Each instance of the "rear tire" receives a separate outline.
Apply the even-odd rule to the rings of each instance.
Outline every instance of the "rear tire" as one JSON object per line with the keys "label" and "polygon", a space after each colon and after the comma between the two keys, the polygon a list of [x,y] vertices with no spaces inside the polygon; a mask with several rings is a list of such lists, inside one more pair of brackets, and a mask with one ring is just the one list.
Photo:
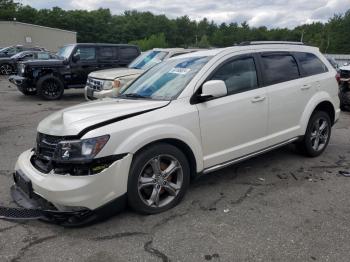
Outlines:
{"label": "rear tire", "polygon": [[37,91],[38,93],[43,99],[48,100],[56,100],[60,99],[63,95],[64,91],[64,85],[62,81],[59,78],[52,75],[46,75],[39,79],[37,83]]}
{"label": "rear tire", "polygon": [[173,207],[179,203],[184,196],[188,188],[190,181],[190,170],[188,161],[183,152],[176,147],[165,143],[157,143],[143,150],[134,157],[129,174],[127,194],[129,206],[134,210],[140,213],[147,214],[153,214],[165,211]]}
{"label": "rear tire", "polygon": [[331,134],[331,122],[329,114],[323,111],[316,111],[311,116],[308,124],[306,132],[302,140],[297,144],[297,148],[305,155],[311,157],[316,157],[322,154],[326,148],[329,142]]}

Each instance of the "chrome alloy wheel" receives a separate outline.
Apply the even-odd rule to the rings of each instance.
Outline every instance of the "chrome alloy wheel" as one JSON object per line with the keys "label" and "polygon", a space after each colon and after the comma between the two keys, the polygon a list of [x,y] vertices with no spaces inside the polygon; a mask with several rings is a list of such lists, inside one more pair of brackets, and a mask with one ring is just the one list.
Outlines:
{"label": "chrome alloy wheel", "polygon": [[158,155],[158,156],[148,161],[142,169],[140,174],[138,178],[138,192],[140,197],[145,204],[151,207],[155,207],[157,208],[162,207],[172,202],[179,193],[183,183],[183,171],[182,167],[180,163],[177,159],[172,156],[168,155]]}
{"label": "chrome alloy wheel", "polygon": [[329,131],[330,128],[326,119],[322,117],[318,118],[317,118],[312,127],[311,135],[310,136],[311,144],[312,148],[316,151],[321,151],[326,145],[329,137],[330,129]]}

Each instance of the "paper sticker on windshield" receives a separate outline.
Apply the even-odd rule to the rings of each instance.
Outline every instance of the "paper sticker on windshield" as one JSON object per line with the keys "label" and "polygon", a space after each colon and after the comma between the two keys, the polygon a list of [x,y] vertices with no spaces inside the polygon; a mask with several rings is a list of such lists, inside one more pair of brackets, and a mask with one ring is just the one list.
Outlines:
{"label": "paper sticker on windshield", "polygon": [[172,69],[169,71],[169,73],[178,74],[184,75],[191,71],[191,69],[189,68],[182,68],[176,67]]}

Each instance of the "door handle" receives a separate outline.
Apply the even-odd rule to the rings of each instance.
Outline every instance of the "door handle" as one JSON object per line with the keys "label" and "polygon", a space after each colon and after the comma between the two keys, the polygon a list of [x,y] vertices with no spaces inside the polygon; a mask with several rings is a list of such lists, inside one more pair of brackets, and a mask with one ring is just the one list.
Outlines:
{"label": "door handle", "polygon": [[255,97],[250,101],[253,103],[261,102],[265,100],[267,98],[263,96],[257,96]]}
{"label": "door handle", "polygon": [[307,90],[311,88],[311,85],[309,84],[304,84],[301,88],[301,90]]}

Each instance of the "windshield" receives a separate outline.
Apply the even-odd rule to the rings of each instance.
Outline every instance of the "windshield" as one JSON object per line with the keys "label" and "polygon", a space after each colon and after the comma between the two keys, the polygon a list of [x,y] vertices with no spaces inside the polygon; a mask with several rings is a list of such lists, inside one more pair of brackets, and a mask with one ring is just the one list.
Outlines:
{"label": "windshield", "polygon": [[120,97],[135,98],[147,98],[165,100],[171,100],[178,96],[190,81],[205,64],[209,61],[210,57],[185,57],[187,58],[174,59],[168,60],[152,68],[142,75],[129,86],[129,87],[122,91]]}
{"label": "windshield", "polygon": [[29,52],[21,52],[16,54],[12,56],[11,55],[11,59],[21,58],[22,57],[26,55],[27,54],[29,54]]}
{"label": "windshield", "polygon": [[57,56],[61,57],[66,59],[69,58],[74,48],[74,45],[67,45],[69,46],[65,46],[59,49],[58,53],[57,51]]}
{"label": "windshield", "polygon": [[166,56],[167,56],[168,52],[162,51],[157,51],[153,50],[144,53],[139,56],[133,61],[130,63],[128,67],[131,68],[137,69],[141,69],[145,70],[150,68],[163,61]]}
{"label": "windshield", "polygon": [[9,49],[11,47],[5,47],[0,49],[0,53],[1,53]]}

